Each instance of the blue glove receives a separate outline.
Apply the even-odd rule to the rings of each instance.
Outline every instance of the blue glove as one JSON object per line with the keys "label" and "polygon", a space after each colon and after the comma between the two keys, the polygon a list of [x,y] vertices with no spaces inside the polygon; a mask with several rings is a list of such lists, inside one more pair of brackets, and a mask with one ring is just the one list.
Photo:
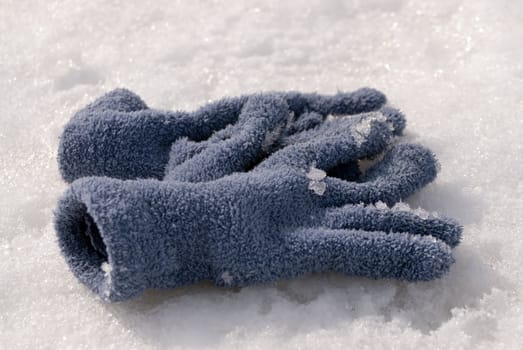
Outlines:
{"label": "blue glove", "polygon": [[[306,113],[297,121],[290,120],[289,107],[283,96],[271,94],[251,95],[244,105],[236,123],[214,134],[207,140],[198,142],[183,138],[176,141],[171,148],[170,159],[166,167],[165,181],[184,181],[197,182],[214,180],[236,172],[244,172],[253,168],[273,153],[280,151],[280,157],[289,152],[282,150],[289,146],[291,154],[298,148],[313,148],[320,143],[345,138],[348,134],[354,137],[354,146],[365,141],[373,144],[372,153],[363,155],[364,158],[373,158],[383,152],[393,139],[392,136],[400,136],[405,126],[405,118],[398,110],[388,107],[383,107],[377,111],[324,121],[324,117],[315,112]],[[361,159],[345,157],[339,165],[331,170],[331,174],[347,180],[356,180],[360,175],[358,163]],[[370,138],[370,125],[375,121],[380,121],[375,126],[379,132],[387,137]],[[316,119],[315,124],[311,125],[311,119]],[[334,154],[339,151],[333,149]]]}
{"label": "blue glove", "polygon": [[[325,175],[331,170],[352,161],[381,153],[390,143],[394,129],[386,119],[374,118],[359,124],[349,132],[328,132],[322,137],[306,141],[298,140],[264,159],[251,170],[203,182],[183,182],[172,179],[167,181],[147,180],[121,180],[103,177],[84,178],[74,182],[59,202],[55,218],[55,224],[61,249],[73,273],[93,291],[107,301],[121,301],[138,295],[147,288],[170,288],[210,279],[223,286],[240,286],[298,276],[311,272],[336,271],[350,275],[418,281],[437,278],[446,273],[452,263],[451,248],[460,243],[461,227],[451,219],[420,215],[407,211],[400,211],[361,203],[395,203],[407,197],[434,179],[437,171],[436,162],[431,152],[418,145],[398,145],[386,151],[384,157],[353,182]],[[271,107],[262,99],[258,107]],[[282,102],[272,102],[277,110]]]}
{"label": "blue glove", "polygon": [[[234,129],[245,104],[251,96],[227,98],[206,105],[192,113],[184,112],[170,112],[151,109],[136,95],[128,90],[118,89],[108,93],[78,112],[67,124],[61,137],[58,154],[59,166],[62,177],[68,182],[86,176],[106,176],[124,179],[147,178],[161,179],[164,175],[172,143],[183,137],[196,141],[208,140],[216,131],[215,139],[223,136]],[[305,130],[320,124],[327,115],[346,115],[377,110],[385,104],[387,98],[380,92],[366,87],[351,93],[340,93],[330,96],[292,92],[280,93],[271,93],[284,99],[289,107],[287,113],[296,118],[285,128],[286,124],[274,126],[290,134]]]}

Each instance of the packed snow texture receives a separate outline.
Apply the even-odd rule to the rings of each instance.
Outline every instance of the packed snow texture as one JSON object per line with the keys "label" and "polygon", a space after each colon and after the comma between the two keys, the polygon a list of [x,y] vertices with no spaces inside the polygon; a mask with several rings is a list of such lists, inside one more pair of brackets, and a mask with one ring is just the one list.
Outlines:
{"label": "packed snow texture", "polygon": [[[159,348],[318,349],[376,348],[515,349],[523,345],[523,157],[523,2],[511,0],[441,0],[437,1],[367,0],[337,1],[113,1],[0,1],[0,165],[0,347],[4,349],[155,349]],[[51,221],[56,200],[66,188],[57,171],[56,152],[61,129],[75,111],[110,89],[124,86],[140,94],[150,106],[167,109],[190,109],[223,96],[270,90],[294,90],[325,93],[353,90],[364,85],[380,89],[408,116],[407,139],[423,143],[435,151],[442,166],[438,180],[407,201],[411,207],[456,217],[464,224],[463,242],[455,251],[456,263],[446,278],[426,283],[408,283],[324,274],[241,289],[221,289],[205,283],[169,291],[149,291],[139,300],[111,305],[102,302],[72,276],[59,252]]]}

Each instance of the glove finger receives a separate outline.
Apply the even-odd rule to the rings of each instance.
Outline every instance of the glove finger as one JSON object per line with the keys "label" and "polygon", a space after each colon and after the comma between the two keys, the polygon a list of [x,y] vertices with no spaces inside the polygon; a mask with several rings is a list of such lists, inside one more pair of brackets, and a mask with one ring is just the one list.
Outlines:
{"label": "glove finger", "polygon": [[166,173],[168,173],[174,169],[177,166],[200,153],[208,147],[208,141],[202,141],[198,142],[192,141],[185,137],[174,142],[171,148],[168,165],[166,167]]}
{"label": "glove finger", "polygon": [[[338,134],[345,134],[352,132],[352,128],[363,122],[373,118],[381,119],[384,118],[388,124],[383,125],[392,129],[393,135],[401,135],[406,124],[404,115],[399,110],[385,106],[380,109],[379,111],[352,116],[347,116],[330,120],[323,122],[322,116],[316,113],[311,113],[305,118],[303,122],[297,121],[287,130],[287,136],[282,138],[278,147],[282,148],[287,145],[304,142],[329,135]],[[340,164],[328,170],[328,175],[349,181],[355,181],[360,177],[361,173],[359,167],[358,161],[354,161]],[[373,114],[378,112],[380,115]]]}
{"label": "glove finger", "polygon": [[376,110],[382,107],[386,102],[386,96],[379,91],[371,88],[362,88],[350,93],[343,93],[341,92],[331,96],[327,96],[317,95],[317,98],[312,98],[309,104],[310,111],[315,111],[323,115],[344,115],[357,114]]}
{"label": "glove finger", "polygon": [[282,139],[282,144],[287,145],[309,141],[319,137],[344,134],[353,132],[357,132],[359,125],[368,124],[371,119],[382,120],[386,122],[382,126],[389,128],[395,136],[401,135],[405,127],[406,123],[404,115],[397,109],[386,106],[377,111],[331,119],[322,122],[321,115],[315,113],[310,113],[302,119],[295,121],[287,131],[286,135]]}
{"label": "glove finger", "polygon": [[301,115],[307,112],[315,112],[325,117],[328,115],[346,115],[362,113],[376,110],[382,107],[387,101],[386,96],[381,92],[375,89],[364,87],[349,93],[341,92],[334,95],[321,95],[314,93],[310,93],[306,94],[297,92],[287,92],[282,94],[288,104],[290,109],[296,115]]}
{"label": "glove finger", "polygon": [[65,181],[70,182],[85,176],[105,176],[123,179],[148,178],[163,178],[172,143],[180,137],[187,137],[197,141],[209,138],[214,130],[221,129],[236,121],[245,98],[225,99],[205,106],[193,113],[160,111],[148,108],[139,97],[127,90],[118,89],[105,95],[77,113],[66,125],[60,139],[58,158],[60,172]]}
{"label": "glove finger", "polygon": [[201,152],[170,170],[164,179],[168,181],[185,181],[196,182],[213,180],[238,171],[244,171],[258,160],[268,149],[283,129],[289,118],[288,106],[283,99],[273,95],[254,95],[246,103],[239,118],[239,124],[236,128],[240,133],[228,139],[206,144]]}
{"label": "glove finger", "polygon": [[[301,115],[306,112],[315,112],[325,116],[330,114],[335,115],[344,115],[355,114],[373,111],[382,107],[386,102],[386,96],[380,91],[370,88],[362,88],[353,92],[345,93],[340,93],[333,95],[306,94],[295,92],[277,92],[266,94],[284,99],[287,103],[288,109],[296,115]],[[237,121],[244,105],[250,98],[257,95],[246,95],[234,98],[225,98],[221,100],[207,104],[196,111],[192,113],[192,117],[198,122],[198,126],[203,129],[202,133],[211,133]]]}
{"label": "glove finger", "polygon": [[380,109],[380,111],[384,116],[389,124],[392,126],[393,134],[397,136],[401,136],[406,126],[406,119],[403,113],[399,109],[389,106],[385,106]]}
{"label": "glove finger", "polygon": [[231,138],[232,136],[241,131],[241,130],[237,124],[233,124],[213,133],[209,139],[201,141],[194,141],[190,140],[186,137],[180,139],[174,142],[170,150],[169,161],[164,172],[167,174],[171,172],[175,167],[179,165],[207,149],[210,146]]}
{"label": "glove finger", "polygon": [[333,96],[329,96],[312,94],[297,94],[290,93],[286,94],[288,103],[292,112],[299,115],[287,131],[287,135],[289,135],[310,129],[322,123],[328,115],[341,115],[345,116],[374,111],[383,106],[386,101],[385,95],[376,90],[368,88],[363,88],[351,93],[339,93]]}
{"label": "glove finger", "polygon": [[322,221],[322,225],[334,229],[352,229],[369,231],[400,232],[424,236],[432,236],[443,241],[450,246],[454,247],[458,245],[461,239],[462,227],[453,219],[442,217],[436,217],[425,212],[400,210],[384,208],[379,209],[374,206],[359,206],[349,205],[339,208],[334,208],[327,210],[325,216]]}
{"label": "glove finger", "polygon": [[282,273],[285,273],[285,266],[293,272],[287,274],[286,278],[310,272],[335,271],[350,275],[363,276],[373,278],[392,278],[411,281],[426,281],[438,278],[445,274],[449,269],[454,260],[449,246],[440,240],[431,237],[399,233],[369,232],[358,230],[339,230],[324,228],[310,228],[299,230],[286,236],[284,245],[288,248],[287,256],[282,259]]}
{"label": "glove finger", "polygon": [[[314,106],[324,113],[329,113],[333,111],[343,112],[348,114],[357,112],[362,110],[365,111],[374,109],[380,106],[385,100],[384,95],[380,92],[374,89],[364,88],[351,93],[340,93],[334,96],[329,96],[313,94],[281,93],[271,94],[276,97],[280,96],[287,100],[291,105],[289,108],[290,112],[296,113],[305,108],[312,108],[309,106]],[[173,146],[171,153],[171,161],[166,172],[171,171],[173,167],[203,151],[207,147],[215,143],[231,137],[237,132],[241,132],[241,127],[237,124],[233,124],[217,131],[204,143],[196,147],[187,147],[187,143],[183,142],[183,147]],[[287,129],[282,132],[289,135],[300,131],[304,131],[320,124],[324,121],[326,114],[321,114],[315,111],[303,112],[294,122],[288,122]],[[278,149],[286,146],[289,142],[282,141],[286,137],[281,137],[283,138],[274,140],[274,144],[267,151],[271,153]],[[322,135],[333,134],[338,127],[335,123],[331,123],[331,127],[322,129],[317,131],[315,135]],[[221,110],[226,109],[219,100],[213,109]],[[189,150],[189,154],[179,154],[174,152],[183,152]],[[308,137],[315,137],[314,133]],[[173,157],[179,160],[174,162]],[[240,116],[238,119],[246,119]],[[229,101],[228,104],[235,105]],[[344,124],[348,124],[346,120]],[[294,142],[301,142],[297,140]]]}
{"label": "glove finger", "polygon": [[[289,125],[285,133],[290,136],[284,136],[275,141],[273,145],[266,153],[272,153],[290,144],[299,143],[315,139],[321,137],[336,136],[345,134],[352,132],[352,128],[362,123],[368,123],[371,119],[376,118],[381,119],[385,118],[386,124],[381,125],[384,127],[392,128],[393,134],[400,134],[405,124],[405,120],[403,115],[399,111],[389,107],[384,107],[378,112],[362,114],[351,118],[335,119],[327,122],[323,122],[324,117],[316,112],[306,112],[304,116],[300,116],[299,120]],[[222,141],[232,137],[236,133],[241,132],[241,126],[236,123],[216,132],[207,140],[198,143],[186,140],[180,140],[175,142],[171,150],[170,160],[165,172],[168,173],[175,167],[193,157],[211,145]],[[360,174],[357,162],[351,162],[347,164],[342,164],[331,171],[330,175],[342,178],[346,180],[354,180],[358,178]],[[309,129],[314,126],[317,128]],[[302,130],[300,133],[296,130]]]}
{"label": "glove finger", "polygon": [[[290,124],[285,132],[285,137],[306,131],[314,128],[320,125],[324,122],[325,116],[322,115],[316,112],[305,112],[297,118],[294,122]],[[285,144],[289,144],[288,142]]]}
{"label": "glove finger", "polygon": [[[85,176],[106,176],[124,179],[145,178],[161,178],[164,174],[171,145],[178,137],[187,137],[194,141],[206,140],[215,131],[237,122],[240,113],[249,96],[242,96],[234,98],[227,98],[210,103],[191,113],[162,111],[149,109],[145,103],[135,94],[126,89],[118,89],[106,94],[78,112],[65,127],[61,136],[58,159],[60,171],[65,181],[70,182]],[[334,103],[327,97],[314,94],[286,93],[278,93],[292,102],[294,107],[303,109],[298,114],[315,106],[321,107],[327,113],[334,109],[371,110],[378,108],[385,102],[385,96],[376,90],[364,89],[348,94],[340,94],[339,104]],[[321,103],[325,100],[332,102]]]}
{"label": "glove finger", "polygon": [[326,187],[324,198],[325,204],[329,206],[340,206],[348,204],[384,202],[391,205],[406,198],[435,179],[437,172],[437,162],[432,152],[423,146],[414,144],[402,144],[394,147],[385,154],[384,158],[368,170],[362,178],[362,182],[350,182],[328,176],[324,180]]}
{"label": "glove finger", "polygon": [[328,170],[338,165],[343,164],[363,158],[381,153],[388,145],[392,138],[392,133],[384,120],[372,119],[364,119],[357,126],[352,128],[347,124],[342,132],[316,138],[309,141],[290,145],[274,153],[258,165],[259,169],[275,168],[283,166],[290,166],[302,169],[307,171],[314,163],[316,167],[324,170]]}
{"label": "glove finger", "polygon": [[98,98],[93,102],[83,109],[84,113],[96,113],[108,110],[123,112],[132,112],[149,109],[143,100],[136,94],[126,89],[115,89]]}

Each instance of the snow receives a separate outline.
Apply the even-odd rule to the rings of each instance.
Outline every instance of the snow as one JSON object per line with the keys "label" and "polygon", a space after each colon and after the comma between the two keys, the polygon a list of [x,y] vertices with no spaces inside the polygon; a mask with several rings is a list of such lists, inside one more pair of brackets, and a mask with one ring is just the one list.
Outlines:
{"label": "snow", "polygon": [[374,205],[377,209],[382,210],[388,210],[388,208],[387,204],[381,201],[377,201],[379,202],[374,203]]}
{"label": "snow", "polygon": [[[4,349],[57,348],[193,349],[216,348],[268,349],[427,348],[460,349],[518,349],[523,342],[523,176],[523,97],[523,2],[510,0],[450,0],[430,1],[386,0],[240,1],[132,2],[71,0],[67,1],[0,1],[0,211],[0,343]],[[220,289],[208,283],[166,291],[149,291],[140,299],[128,303],[109,305],[94,296],[73,277],[59,253],[51,222],[52,211],[60,194],[66,189],[57,171],[56,152],[60,131],[73,112],[106,91],[119,86],[138,92],[150,106],[167,109],[191,109],[211,99],[265,90],[295,90],[328,93],[368,86],[379,88],[407,115],[406,140],[424,143],[438,155],[442,168],[437,181],[407,201],[411,207],[456,217],[464,226],[464,241],[454,252],[456,262],[448,276],[436,281],[415,284],[320,274],[273,284],[237,289]]]}
{"label": "snow", "polygon": [[327,188],[326,184],[323,180],[327,175],[327,173],[321,169],[316,168],[316,164],[314,162],[311,166],[309,171],[306,175],[307,178],[311,180],[308,185],[308,189],[313,191],[317,195],[322,196],[325,192]]}
{"label": "snow", "polygon": [[105,262],[104,261],[101,266],[102,271],[104,271],[104,284],[103,288],[104,288],[103,292],[105,296],[105,297],[109,297],[111,292],[112,280],[112,278],[111,273],[113,268],[112,267],[109,263]]}
{"label": "snow", "polygon": [[321,181],[311,180],[309,183],[308,189],[312,191],[317,195],[322,196],[325,192],[327,188],[327,187],[326,183]]}
{"label": "snow", "polygon": [[112,270],[112,266],[109,263],[105,262],[101,265],[102,272],[103,271],[104,271],[104,275],[107,276],[109,276]]}
{"label": "snow", "polygon": [[316,181],[320,181],[324,179],[327,175],[327,174],[324,170],[317,168],[316,169],[316,164],[313,164],[310,168],[310,169],[306,176],[307,176],[308,179]]}
{"label": "snow", "polygon": [[233,282],[234,278],[230,273],[229,271],[226,271],[222,273],[220,277],[224,282],[226,285],[230,285]]}

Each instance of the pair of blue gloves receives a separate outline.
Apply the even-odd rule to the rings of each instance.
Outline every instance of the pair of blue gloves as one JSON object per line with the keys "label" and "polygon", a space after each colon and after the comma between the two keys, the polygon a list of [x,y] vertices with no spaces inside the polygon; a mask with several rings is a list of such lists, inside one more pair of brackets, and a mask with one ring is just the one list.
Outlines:
{"label": "pair of blue gloves", "polygon": [[110,92],[78,112],[65,127],[59,146],[59,164],[62,177],[72,184],[59,201],[55,216],[55,225],[61,250],[73,274],[105,301],[121,301],[138,296],[147,288],[172,288],[211,279],[220,286],[241,286],[289,278],[313,272],[335,271],[350,275],[417,281],[432,280],[445,274],[453,262],[451,251],[460,241],[461,227],[455,220],[404,209],[401,201],[435,179],[438,164],[432,152],[419,145],[394,143],[405,127],[405,117],[397,110],[386,106],[386,97],[377,90],[365,88],[351,93],[341,93],[331,96],[291,92],[247,95],[211,103],[193,112],[171,112],[151,109],[134,93],[121,89]]}

